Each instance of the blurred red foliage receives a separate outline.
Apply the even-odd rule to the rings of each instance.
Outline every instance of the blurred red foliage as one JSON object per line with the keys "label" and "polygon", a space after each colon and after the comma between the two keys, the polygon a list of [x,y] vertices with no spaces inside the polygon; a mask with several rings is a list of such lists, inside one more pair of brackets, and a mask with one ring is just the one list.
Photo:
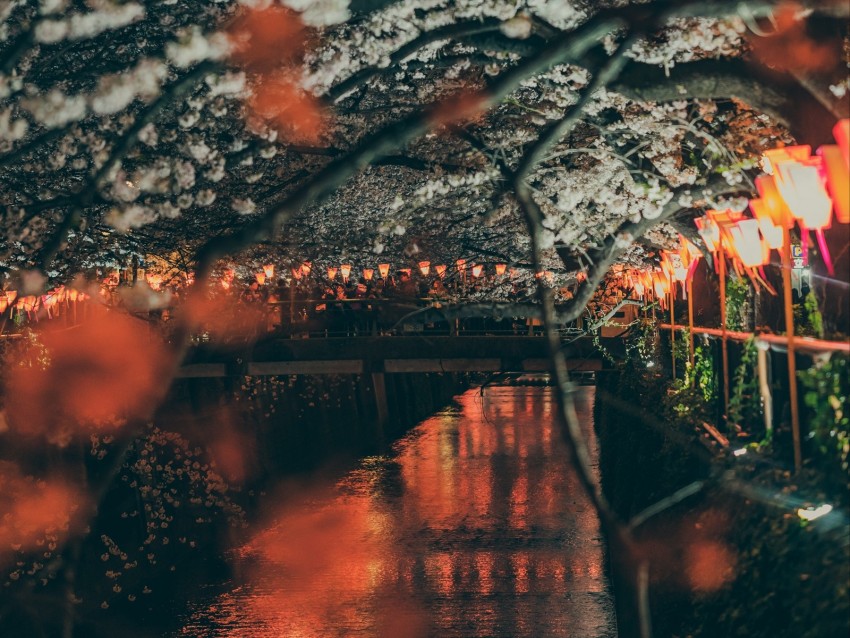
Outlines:
{"label": "blurred red foliage", "polygon": [[51,545],[64,539],[81,522],[78,516],[84,508],[86,500],[85,494],[76,486],[57,476],[46,479],[39,479],[24,475],[13,462],[0,462],[0,547],[0,564],[4,553],[11,549],[25,552],[40,547],[50,549]]}
{"label": "blurred red foliage", "polygon": [[323,130],[325,116],[320,101],[299,86],[300,63],[306,47],[306,30],[298,14],[285,8],[273,5],[266,8],[245,10],[229,27],[228,34],[231,45],[231,61],[253,74],[250,81],[252,94],[247,104],[250,116],[269,123],[283,139],[294,142],[315,143]]}
{"label": "blurred red foliage", "polygon": [[161,341],[153,335],[144,323],[117,312],[108,312],[92,318],[76,328],[39,333],[38,338],[7,362],[6,389],[8,422],[12,430],[25,435],[43,435],[53,442],[66,443],[73,434],[88,435],[92,428],[115,428],[124,419],[146,417],[163,389],[163,373],[168,362],[166,351]]}
{"label": "blurred red foliage", "polygon": [[266,317],[263,306],[259,304],[237,304],[233,297],[206,297],[199,290],[198,294],[192,294],[186,301],[180,311],[187,314],[186,319],[189,326],[195,331],[210,333],[211,339],[225,343],[232,338],[242,338],[255,336],[265,331]]}
{"label": "blurred red foliage", "polygon": [[792,2],[781,4],[774,12],[775,32],[767,36],[750,35],[748,40],[756,59],[767,67],[780,70],[818,72],[833,69],[840,61],[840,42],[828,39],[824,41],[815,40],[807,33],[805,20],[797,19],[802,9],[799,4]]}
{"label": "blurred red foliage", "polygon": [[228,37],[231,44],[231,59],[238,65],[248,70],[263,73],[269,72],[298,60],[303,53],[305,42],[304,26],[298,15],[291,10],[273,5],[263,9],[252,9],[244,11],[228,28]]}
{"label": "blurred red foliage", "polygon": [[459,92],[442,101],[434,110],[431,115],[431,121],[434,126],[458,126],[472,122],[481,117],[486,109],[486,96],[479,91],[474,89]]}
{"label": "blurred red foliage", "polygon": [[250,110],[254,115],[271,124],[283,138],[293,142],[316,143],[319,139],[324,128],[324,119],[320,102],[316,97],[300,88],[297,83],[284,72],[273,75],[264,75],[253,84],[253,92],[248,104]]}

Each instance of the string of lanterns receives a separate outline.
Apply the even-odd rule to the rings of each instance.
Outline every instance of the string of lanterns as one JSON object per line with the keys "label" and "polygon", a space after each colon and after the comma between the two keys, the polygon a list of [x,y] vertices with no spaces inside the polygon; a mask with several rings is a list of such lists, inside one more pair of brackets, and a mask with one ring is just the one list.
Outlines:
{"label": "string of lanterns", "polygon": [[20,296],[16,290],[0,291],[0,316],[8,310],[10,314],[10,318],[17,314],[21,315],[25,314],[28,319],[38,319],[38,313],[41,309],[45,309],[48,319],[59,315],[61,304],[67,309],[71,303],[86,301],[90,299],[89,295],[81,291],[63,286],[59,286],[43,295],[26,295]]}
{"label": "string of lanterns", "polygon": [[[482,264],[476,264],[468,265],[466,259],[459,259],[454,263],[457,274],[465,278],[468,272],[473,279],[478,279],[486,275],[486,267]],[[328,266],[325,272],[328,280],[333,281],[337,279],[337,274],[346,284],[350,279],[354,267],[349,263],[345,263],[338,266]],[[445,278],[450,268],[445,264],[439,264],[432,266],[430,261],[424,260],[417,263],[419,273],[424,277],[431,275],[432,268],[437,277],[441,279]],[[362,278],[367,281],[372,281],[377,273],[381,279],[388,279],[392,265],[388,263],[379,263],[377,269],[365,267],[361,270]],[[313,269],[311,262],[307,261],[299,265],[291,268],[292,280],[299,281],[308,277]],[[275,267],[270,264],[262,266],[261,270],[254,275],[256,282],[262,286],[274,278]],[[229,289],[235,277],[233,268],[225,270],[220,281],[223,288]],[[508,271],[508,264],[500,262],[493,265],[496,277],[503,277]],[[554,271],[542,271],[535,274],[537,278],[545,277],[548,282],[554,281]],[[399,268],[397,272],[412,276],[413,268]],[[509,273],[511,278],[516,277],[517,269],[511,268]]]}

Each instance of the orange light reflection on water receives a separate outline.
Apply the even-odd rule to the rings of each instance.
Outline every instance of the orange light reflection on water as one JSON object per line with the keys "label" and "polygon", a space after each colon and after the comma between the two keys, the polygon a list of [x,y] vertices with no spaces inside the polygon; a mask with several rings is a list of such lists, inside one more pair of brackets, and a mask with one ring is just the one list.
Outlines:
{"label": "orange light reflection on water", "polygon": [[[396,447],[395,472],[374,463],[342,479],[343,491],[325,491],[296,505],[286,502],[238,554],[243,582],[192,613],[183,634],[232,638],[357,636],[455,636],[469,638],[477,636],[602,636],[615,634],[613,608],[604,571],[598,520],[568,466],[567,454],[555,426],[551,389],[492,386],[481,396],[477,389],[458,396],[459,408],[430,417]],[[591,390],[584,391],[578,408],[589,426]]]}

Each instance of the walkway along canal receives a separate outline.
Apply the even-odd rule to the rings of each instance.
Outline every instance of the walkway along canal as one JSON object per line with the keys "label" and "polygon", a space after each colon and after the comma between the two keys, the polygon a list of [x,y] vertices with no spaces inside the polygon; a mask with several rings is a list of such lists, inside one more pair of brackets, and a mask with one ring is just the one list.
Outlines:
{"label": "walkway along canal", "polygon": [[[394,446],[391,456],[365,458],[356,469],[330,487],[286,486],[259,532],[232,555],[238,577],[197,602],[186,616],[180,636],[263,638],[270,636],[474,637],[478,636],[603,638],[616,635],[614,608],[605,567],[605,551],[598,520],[572,472],[554,415],[556,398],[551,387],[494,386],[467,390],[452,406],[425,420]],[[597,454],[591,421],[593,388],[585,387],[576,396],[594,458]]]}

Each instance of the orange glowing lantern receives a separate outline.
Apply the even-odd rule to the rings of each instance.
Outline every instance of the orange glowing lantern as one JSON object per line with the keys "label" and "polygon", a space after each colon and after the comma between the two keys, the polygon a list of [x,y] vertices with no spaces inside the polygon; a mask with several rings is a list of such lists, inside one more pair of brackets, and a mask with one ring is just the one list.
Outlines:
{"label": "orange glowing lantern", "polygon": [[263,268],[264,273],[267,279],[272,279],[274,276],[275,269],[274,265],[269,264],[271,265],[264,265]]}
{"label": "orange glowing lantern", "polygon": [[540,271],[535,273],[535,278],[539,279],[543,277],[545,273],[544,271]]}
{"label": "orange glowing lantern", "polygon": [[483,266],[481,265],[474,265],[472,268],[472,276],[475,278],[480,278],[483,273]]}
{"label": "orange glowing lantern", "polygon": [[495,271],[498,276],[502,276],[505,274],[507,266],[505,263],[499,263],[495,264]]}
{"label": "orange glowing lantern", "polygon": [[842,119],[833,127],[833,134],[839,147],[841,150],[845,163],[850,167],[850,119]]}
{"label": "orange glowing lantern", "polygon": [[300,267],[296,268],[297,267],[292,267],[291,269],[292,275],[295,280],[300,280],[302,277],[302,271]]}
{"label": "orange glowing lantern", "polygon": [[419,269],[421,273],[423,276],[427,276],[429,274],[430,270],[430,262],[428,261],[422,261],[418,263]]}
{"label": "orange glowing lantern", "polygon": [[435,268],[437,274],[440,278],[444,277],[447,267],[446,265],[437,265]]}
{"label": "orange glowing lantern", "polygon": [[459,259],[457,260],[456,261],[456,265],[458,272],[461,272],[465,271],[466,265],[466,260],[464,259]]}
{"label": "orange glowing lantern", "polygon": [[767,259],[767,246],[763,243],[759,234],[759,222],[754,219],[744,219],[729,227],[729,232],[736,255],[746,267],[750,268],[763,265]]}
{"label": "orange glowing lantern", "polygon": [[792,228],[794,224],[794,219],[779,191],[773,176],[762,175],[755,179],[755,184],[760,196],[765,213],[770,217],[774,225],[786,228]]}
{"label": "orange glowing lantern", "polygon": [[822,170],[826,178],[833,203],[836,219],[841,223],[850,223],[850,167],[845,161],[844,153],[839,146],[831,145],[819,147],[818,154],[822,159]]}
{"label": "orange glowing lantern", "polygon": [[775,165],[775,173],[774,178],[778,189],[783,199],[794,217],[806,228],[812,230],[819,230],[829,227],[831,221],[832,203],[820,175],[820,158],[812,158],[804,163],[800,162],[780,162]]}
{"label": "orange glowing lantern", "polygon": [[760,199],[752,199],[749,203],[750,208],[755,218],[758,222],[759,228],[763,237],[769,248],[774,249],[782,249],[784,238],[782,227],[774,223],[773,219],[764,200]]}
{"label": "orange glowing lantern", "polygon": [[348,281],[351,272],[351,268],[352,268],[351,264],[342,264],[340,267],[340,273],[344,281]]}
{"label": "orange glowing lantern", "polygon": [[785,162],[795,162],[806,161],[811,155],[811,146],[807,145],[797,145],[784,147],[768,150],[763,153],[761,165],[762,164],[763,171],[769,175],[774,175],[778,164]]}
{"label": "orange glowing lantern", "polygon": [[364,269],[363,270],[363,276],[365,280],[370,281],[373,279],[374,271],[375,270],[370,268],[366,268]]}
{"label": "orange glowing lantern", "polygon": [[328,267],[327,270],[327,276],[329,280],[334,280],[336,276],[338,269],[335,267]]}
{"label": "orange glowing lantern", "polygon": [[266,274],[263,272],[258,272],[260,273],[256,273],[255,277],[258,284],[262,285],[265,283],[266,279]]}
{"label": "orange glowing lantern", "polygon": [[231,286],[231,282],[225,279],[223,279],[219,282],[224,290],[229,290]]}
{"label": "orange glowing lantern", "polygon": [[379,264],[378,267],[379,274],[382,279],[386,279],[389,273],[390,268],[389,264],[383,263],[385,264]]}
{"label": "orange glowing lantern", "polygon": [[310,275],[312,268],[312,263],[308,261],[304,261],[301,266],[301,270],[304,276],[306,277]]}
{"label": "orange glowing lantern", "polygon": [[162,282],[162,276],[158,274],[146,274],[146,280],[151,289],[156,290],[160,290]]}
{"label": "orange glowing lantern", "polygon": [[698,232],[706,247],[712,253],[719,248],[720,240],[720,230],[716,223],[708,216],[704,216],[695,219]]}
{"label": "orange glowing lantern", "polygon": [[667,293],[669,288],[668,280],[659,269],[652,277],[655,296],[660,299],[664,297]]}

